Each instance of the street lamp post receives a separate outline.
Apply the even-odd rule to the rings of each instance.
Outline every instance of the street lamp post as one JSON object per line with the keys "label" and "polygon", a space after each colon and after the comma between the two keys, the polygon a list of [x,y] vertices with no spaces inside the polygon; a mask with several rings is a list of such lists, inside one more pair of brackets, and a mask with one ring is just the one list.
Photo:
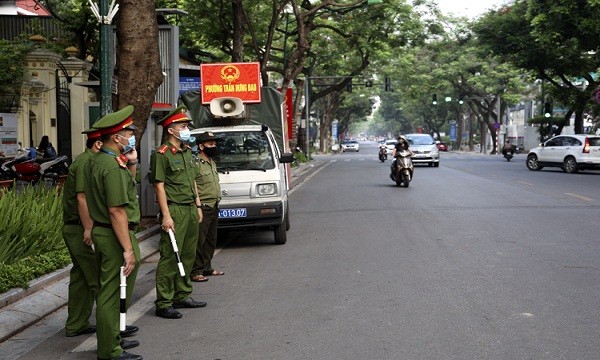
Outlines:
{"label": "street lamp post", "polygon": [[100,26],[100,39],[101,45],[100,54],[101,52],[100,61],[100,81],[101,95],[100,108],[101,116],[104,116],[112,111],[110,72],[110,57],[111,53],[110,48],[110,23],[106,23],[104,20],[108,14],[109,8],[108,0],[100,0],[100,12],[102,19]]}
{"label": "street lamp post", "polygon": [[100,54],[100,73],[101,71],[100,82],[101,95],[100,108],[101,116],[104,116],[112,111],[111,96],[111,88],[110,65],[111,54],[110,41],[111,23],[119,8],[119,4],[115,4],[115,0],[109,5],[108,0],[100,0],[100,6],[99,6],[91,0],[88,0],[92,12],[100,24],[100,39],[101,43]]}

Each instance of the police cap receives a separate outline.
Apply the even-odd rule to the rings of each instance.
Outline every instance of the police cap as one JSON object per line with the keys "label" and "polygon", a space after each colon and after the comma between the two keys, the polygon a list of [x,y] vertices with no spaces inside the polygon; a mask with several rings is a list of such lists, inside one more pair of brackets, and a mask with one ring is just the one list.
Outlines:
{"label": "police cap", "polygon": [[107,135],[115,133],[122,130],[137,130],[137,126],[133,125],[133,120],[131,116],[135,108],[131,105],[129,105],[124,108],[118,111],[106,115],[98,120],[92,127],[97,130],[99,130],[101,135]]}
{"label": "police cap", "polygon": [[184,122],[192,122],[187,115],[187,108],[185,105],[181,105],[175,109],[168,114],[162,119],[156,123],[164,128],[166,128],[173,123]]}

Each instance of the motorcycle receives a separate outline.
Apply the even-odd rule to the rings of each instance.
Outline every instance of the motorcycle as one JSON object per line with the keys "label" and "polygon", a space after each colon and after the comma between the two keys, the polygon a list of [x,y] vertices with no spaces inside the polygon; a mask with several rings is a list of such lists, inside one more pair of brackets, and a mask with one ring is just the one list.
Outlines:
{"label": "motorcycle", "polygon": [[403,150],[396,154],[396,162],[391,175],[390,174],[391,180],[395,182],[397,186],[402,186],[406,188],[408,187],[411,180],[412,180],[414,169],[411,157],[411,151]]}
{"label": "motorcycle", "polygon": [[385,162],[386,159],[387,161],[387,150],[384,146],[380,146],[379,151],[378,157],[381,162]]}
{"label": "motorcycle", "polygon": [[507,150],[508,149],[503,149],[502,152],[505,159],[509,162],[513,157],[513,149]]}
{"label": "motorcycle", "polygon": [[68,175],[68,156],[58,156],[54,158],[50,158],[37,160],[32,160],[28,154],[20,154],[14,158],[4,161],[0,166],[0,178],[7,180],[15,180],[27,182],[34,184],[41,180],[54,183],[62,175]]}
{"label": "motorcycle", "polygon": [[517,145],[513,147],[514,151],[514,153],[518,154],[522,153],[524,149],[523,146]]}

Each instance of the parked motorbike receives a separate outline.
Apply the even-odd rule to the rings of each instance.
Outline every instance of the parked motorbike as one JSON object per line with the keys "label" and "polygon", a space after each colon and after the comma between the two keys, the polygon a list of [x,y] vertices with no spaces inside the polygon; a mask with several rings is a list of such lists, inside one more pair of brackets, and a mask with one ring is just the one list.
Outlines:
{"label": "parked motorbike", "polygon": [[517,145],[513,147],[514,153],[518,154],[522,153],[524,149],[523,146]]}
{"label": "parked motorbike", "polygon": [[6,180],[14,179],[20,181],[29,182],[34,184],[41,180],[54,182],[62,175],[68,175],[68,156],[58,156],[54,158],[50,158],[37,160],[32,160],[28,154],[20,154],[13,158],[5,161],[0,165],[0,178]]}
{"label": "parked motorbike", "polygon": [[396,162],[391,175],[390,176],[392,181],[396,182],[396,186],[401,186],[407,188],[413,176],[414,169],[411,157],[411,153],[407,150],[403,150],[396,154]]}
{"label": "parked motorbike", "polygon": [[386,159],[387,161],[387,150],[384,146],[380,146],[379,151],[379,156],[378,154],[379,159],[381,162],[385,162]]}

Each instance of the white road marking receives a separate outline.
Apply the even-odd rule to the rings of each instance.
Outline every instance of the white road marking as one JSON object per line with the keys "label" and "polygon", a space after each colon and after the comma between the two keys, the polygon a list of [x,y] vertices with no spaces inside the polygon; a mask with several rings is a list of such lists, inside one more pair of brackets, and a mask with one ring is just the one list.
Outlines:
{"label": "white road marking", "polygon": [[570,193],[565,193],[565,195],[571,196],[582,200],[585,201],[589,202],[593,202],[595,200],[593,199],[579,195]]}

